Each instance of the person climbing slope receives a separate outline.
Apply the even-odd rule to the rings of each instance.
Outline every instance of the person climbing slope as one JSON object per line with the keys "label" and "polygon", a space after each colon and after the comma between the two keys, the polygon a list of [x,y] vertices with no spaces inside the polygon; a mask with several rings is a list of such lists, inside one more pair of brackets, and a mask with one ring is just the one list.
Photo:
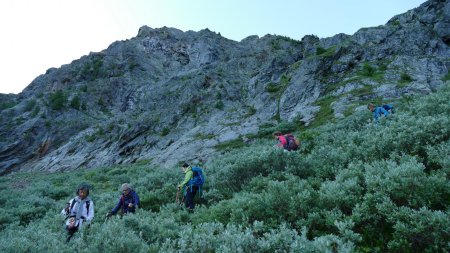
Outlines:
{"label": "person climbing slope", "polygon": [[81,228],[84,223],[90,224],[90,223],[94,217],[94,205],[93,201],[89,197],[89,186],[86,184],[81,184],[78,188],[76,192],[76,197],[72,199],[68,202],[66,207],[61,211],[61,214],[66,216],[65,228],[69,235],[66,242],[68,242],[74,234],[77,231]]}

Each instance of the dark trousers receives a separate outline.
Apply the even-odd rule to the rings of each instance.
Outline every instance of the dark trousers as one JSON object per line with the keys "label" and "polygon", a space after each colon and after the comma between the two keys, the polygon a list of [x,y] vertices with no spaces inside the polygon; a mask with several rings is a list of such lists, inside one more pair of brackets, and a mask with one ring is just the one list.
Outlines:
{"label": "dark trousers", "polygon": [[194,198],[197,192],[198,188],[197,186],[190,186],[186,188],[186,193],[185,204],[186,208],[193,209],[194,209],[195,205],[194,202]]}
{"label": "dark trousers", "polygon": [[76,232],[78,231],[78,227],[74,227],[70,229],[69,230],[67,226],[66,229],[68,233],[68,236],[66,240],[66,242],[69,242],[71,238],[72,238],[75,233]]}

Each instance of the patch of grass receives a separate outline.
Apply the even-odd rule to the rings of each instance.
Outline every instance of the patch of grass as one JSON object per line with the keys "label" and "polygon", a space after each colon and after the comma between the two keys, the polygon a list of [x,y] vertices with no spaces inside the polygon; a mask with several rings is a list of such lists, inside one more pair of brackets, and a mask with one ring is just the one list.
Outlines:
{"label": "patch of grass", "polygon": [[299,129],[298,123],[292,122],[283,121],[278,124],[264,124],[259,126],[258,132],[259,133],[246,135],[246,137],[251,138],[249,139],[264,138],[271,138],[273,132],[278,131],[285,133],[293,132]]}
{"label": "patch of grass", "polygon": [[25,111],[31,111],[35,106],[37,102],[35,99],[29,99],[31,100],[27,101],[25,108]]}
{"label": "patch of grass", "polygon": [[400,77],[400,81],[402,82],[406,82],[408,83],[414,80],[412,77],[407,74],[408,73],[403,72]]}
{"label": "patch of grass", "polygon": [[214,146],[214,148],[218,151],[228,151],[246,146],[246,144],[241,140],[243,139],[239,138],[238,139],[227,141],[220,143]]}
{"label": "patch of grass", "polygon": [[214,106],[216,109],[223,110],[224,109],[224,105],[223,101],[219,100],[221,101],[217,101]]}
{"label": "patch of grass", "polygon": [[379,68],[376,67],[368,63],[364,63],[363,67],[362,68],[357,74],[363,77],[367,77],[378,82],[383,82],[384,80],[384,76],[386,68],[387,70],[387,65],[383,62],[379,64]]}
{"label": "patch of grass", "polygon": [[245,117],[249,117],[255,115],[257,111],[253,106],[250,106],[248,109],[247,113],[243,116]]}
{"label": "patch of grass", "polygon": [[3,110],[7,109],[12,108],[18,104],[14,102],[4,102],[0,104],[0,111]]}
{"label": "patch of grass", "polygon": [[354,76],[356,77],[353,77],[344,81],[339,82],[329,85],[325,88],[325,94],[328,94],[332,92],[337,90],[339,88],[344,86],[349,83],[359,81],[363,78],[359,76]]}
{"label": "patch of grass", "polygon": [[273,40],[271,43],[272,48],[273,50],[277,50],[281,49],[280,41],[278,40]]}
{"label": "patch of grass", "polygon": [[366,62],[363,66],[362,71],[361,69],[360,75],[367,77],[373,77],[375,75],[376,69],[376,68],[371,65],[367,63]]}
{"label": "patch of grass", "polygon": [[292,68],[293,70],[297,70],[300,66],[302,62],[303,61],[299,61],[295,62],[293,65],[292,63]]}
{"label": "patch of grass", "polygon": [[283,74],[281,77],[280,82],[278,83],[274,83],[272,82],[267,85],[265,89],[266,89],[267,92],[272,93],[276,93],[281,96],[281,95],[287,87],[290,80],[290,76],[289,78],[288,76]]}
{"label": "patch of grass", "polygon": [[336,46],[332,46],[332,47],[326,49],[321,47],[317,47],[316,50],[316,55],[322,57],[329,57],[334,55],[336,50]]}
{"label": "patch of grass", "polygon": [[80,99],[78,95],[75,95],[70,102],[70,107],[74,109],[79,110],[81,106],[81,104]]}
{"label": "patch of grass", "polygon": [[162,136],[167,136],[170,132],[170,128],[166,127],[162,130],[161,135]]}
{"label": "patch of grass", "polygon": [[40,111],[40,107],[39,106],[35,106],[33,112],[31,113],[32,117],[33,117],[37,116]]}
{"label": "patch of grass", "polygon": [[194,139],[199,140],[207,140],[212,139],[216,136],[213,134],[209,134],[197,133],[194,135]]}
{"label": "patch of grass", "polygon": [[371,86],[364,86],[363,88],[352,90],[354,91],[352,91],[348,93],[351,94],[355,96],[360,96],[369,95],[373,94],[373,87]]}
{"label": "patch of grass", "polygon": [[315,105],[320,106],[320,110],[316,114],[313,121],[311,123],[308,127],[309,128],[314,128],[319,126],[334,119],[333,114],[333,110],[331,107],[331,103],[337,100],[337,98],[332,96],[327,96],[319,100],[314,103]]}
{"label": "patch of grass", "polygon": [[413,81],[415,80],[411,77],[411,76],[404,72],[402,74],[401,72],[399,83],[397,85],[398,88],[402,88],[406,86]]}
{"label": "patch of grass", "polygon": [[444,81],[449,81],[450,79],[450,72],[449,72],[444,76],[443,76],[441,80]]}
{"label": "patch of grass", "polygon": [[88,142],[92,142],[95,141],[96,137],[95,134],[89,134],[85,136],[85,140]]}
{"label": "patch of grass", "polygon": [[281,86],[279,84],[275,83],[271,83],[273,82],[269,83],[266,87],[265,90],[270,93],[274,93],[278,92],[281,88]]}
{"label": "patch of grass", "polygon": [[55,92],[51,94],[50,93],[49,104],[52,110],[62,110],[65,106],[67,101],[67,97],[62,90],[59,90]]}

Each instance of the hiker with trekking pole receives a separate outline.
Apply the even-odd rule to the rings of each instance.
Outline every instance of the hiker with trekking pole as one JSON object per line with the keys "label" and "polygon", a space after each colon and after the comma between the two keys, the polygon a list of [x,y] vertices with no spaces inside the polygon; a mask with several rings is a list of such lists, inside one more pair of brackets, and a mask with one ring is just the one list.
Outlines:
{"label": "hiker with trekking pole", "polygon": [[130,184],[126,183],[124,183],[121,187],[122,194],[119,198],[118,202],[114,208],[109,212],[107,213],[105,221],[105,223],[107,219],[113,215],[117,214],[120,210],[121,215],[130,213],[134,213],[140,204],[140,200],[138,195],[132,188]]}
{"label": "hiker with trekking pole", "polygon": [[185,202],[185,206],[189,213],[193,211],[195,207],[194,198],[198,191],[201,196],[201,188],[204,182],[204,178],[202,169],[197,167],[192,167],[185,162],[181,168],[185,175],[184,179],[178,186],[177,197],[176,201],[178,201],[178,197],[180,190],[184,190],[183,198]]}

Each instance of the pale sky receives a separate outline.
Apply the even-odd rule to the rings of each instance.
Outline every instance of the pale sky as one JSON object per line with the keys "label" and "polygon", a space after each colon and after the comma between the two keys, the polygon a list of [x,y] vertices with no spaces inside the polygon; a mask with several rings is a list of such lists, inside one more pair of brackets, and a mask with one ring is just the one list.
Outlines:
{"label": "pale sky", "polygon": [[263,36],[267,34],[287,36],[297,40],[308,34],[314,34],[322,38],[329,37],[339,33],[354,34],[359,28],[383,25],[392,17],[419,6],[424,0],[253,0],[40,0],[0,0],[0,93],[19,93],[37,77],[51,67],[57,68],[92,52],[98,52],[106,48],[115,41],[129,39],[136,36],[140,27],[146,25],[153,28],[172,27],[185,31],[191,30],[198,31],[207,28],[229,39],[239,41],[248,36],[253,35]]}

